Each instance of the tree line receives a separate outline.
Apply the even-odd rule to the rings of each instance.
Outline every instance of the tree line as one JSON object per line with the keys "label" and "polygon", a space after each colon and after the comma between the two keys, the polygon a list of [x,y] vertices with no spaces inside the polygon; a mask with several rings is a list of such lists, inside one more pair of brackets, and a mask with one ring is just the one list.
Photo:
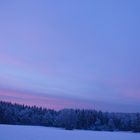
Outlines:
{"label": "tree line", "polygon": [[0,101],[0,123],[3,124],[27,125],[36,125],[53,127],[57,127],[64,128],[69,130],[76,129],[92,130],[105,131],[127,131],[140,132],[140,113],[112,113],[99,111],[95,110],[69,109],[65,109],[57,111],[40,107],[32,106],[20,105],[15,103],[15,104],[9,103],[11,102],[6,102]]}

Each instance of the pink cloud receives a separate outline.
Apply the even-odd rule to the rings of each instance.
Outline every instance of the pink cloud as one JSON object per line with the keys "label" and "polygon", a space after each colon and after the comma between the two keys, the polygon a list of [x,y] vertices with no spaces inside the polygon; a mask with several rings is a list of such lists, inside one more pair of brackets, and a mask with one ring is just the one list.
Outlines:
{"label": "pink cloud", "polygon": [[2,53],[0,53],[0,62],[6,64],[10,65],[19,66],[21,67],[22,65],[22,67],[26,65],[21,61],[17,59],[16,59],[13,57],[9,55]]}
{"label": "pink cloud", "polygon": [[0,89],[0,100],[9,101],[14,103],[17,102],[15,103],[26,104],[32,106],[34,105],[48,108],[59,110],[59,109],[68,108],[92,108],[93,106],[91,104],[87,103],[83,103],[82,101],[69,99],[57,97],[53,97],[45,95],[37,95],[35,94],[33,95],[25,92],[24,94],[22,91],[22,93],[15,91],[6,91],[2,90],[2,92]]}
{"label": "pink cloud", "polygon": [[[33,106],[35,105],[39,107],[43,107],[51,109],[59,110],[65,108],[83,109],[92,109],[108,111],[110,110],[117,111],[117,109],[115,104],[107,103],[109,102],[97,101],[91,101],[76,99],[62,97],[56,96],[58,97],[54,96],[41,94],[37,94],[30,92],[17,91],[9,90],[4,90],[0,89],[0,100],[5,101],[11,102],[14,103],[24,104],[26,105]],[[119,104],[117,107],[120,107]],[[116,110],[114,110],[115,108]]]}
{"label": "pink cloud", "polygon": [[134,89],[136,90],[132,89],[132,90],[129,89],[125,91],[124,94],[125,97],[133,99],[137,99],[140,100],[140,90],[138,89],[139,90]]}
{"label": "pink cloud", "polygon": [[52,73],[52,70],[47,71],[49,70],[47,68],[43,66],[43,69],[41,66],[35,67],[37,66],[33,64],[29,64],[25,62],[20,59],[18,59],[10,55],[2,53],[0,53],[0,63],[12,66],[19,68],[23,68],[23,69],[27,70],[31,69],[29,70],[34,70],[35,72],[39,72],[43,74],[47,74],[49,73],[47,72]]}

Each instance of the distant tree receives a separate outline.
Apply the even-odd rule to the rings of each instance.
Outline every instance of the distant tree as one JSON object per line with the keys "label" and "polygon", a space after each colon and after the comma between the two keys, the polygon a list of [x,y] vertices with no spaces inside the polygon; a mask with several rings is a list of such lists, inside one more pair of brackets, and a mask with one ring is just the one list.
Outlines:
{"label": "distant tree", "polygon": [[56,126],[65,128],[66,129],[71,129],[69,130],[76,128],[77,122],[77,116],[76,112],[72,109],[63,109],[65,110],[61,110],[58,114],[55,121],[56,121]]}
{"label": "distant tree", "polygon": [[137,113],[135,117],[132,121],[132,126],[133,132],[140,132],[140,113]]}
{"label": "distant tree", "polygon": [[77,110],[71,109],[65,109],[58,111],[43,108],[34,106],[31,107],[29,106],[14,104],[6,102],[0,101],[0,123],[3,124],[14,124],[33,125],[50,126],[59,127],[71,130],[74,129],[86,129],[104,131],[102,130],[109,131],[127,131],[140,132],[140,113],[111,113],[93,110],[85,110],[75,109]]}
{"label": "distant tree", "polygon": [[111,131],[115,130],[115,126],[114,122],[112,118],[110,118],[108,122],[108,127],[110,131]]}

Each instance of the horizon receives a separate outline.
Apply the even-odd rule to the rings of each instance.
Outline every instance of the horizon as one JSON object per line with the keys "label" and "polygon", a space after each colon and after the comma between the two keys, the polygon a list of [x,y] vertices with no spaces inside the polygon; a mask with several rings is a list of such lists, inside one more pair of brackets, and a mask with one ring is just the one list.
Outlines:
{"label": "horizon", "polygon": [[115,112],[109,111],[99,110],[95,108],[63,108],[57,109],[53,108],[49,108],[41,106],[33,105],[29,105],[22,103],[24,104],[15,102],[10,101],[12,102],[8,101],[4,101],[0,100],[0,103],[8,104],[22,106],[31,108],[36,107],[34,108],[40,109],[40,107],[43,111],[44,109],[48,110],[52,110],[58,112],[64,110],[73,110],[77,111],[75,110],[83,111],[81,110],[88,111],[94,111],[98,112],[107,113],[112,114],[110,113],[121,114],[139,114],[139,112]]}
{"label": "horizon", "polygon": [[0,100],[11,102],[15,102],[19,104],[34,105],[57,110],[65,108],[77,108],[90,109],[94,108],[98,110],[113,112],[140,112],[140,56],[140,20],[139,15],[140,11],[139,7],[140,1],[138,0],[133,1],[129,0],[127,2],[124,0],[113,1],[109,0],[105,1],[91,0],[86,1],[82,0],[72,1],[74,0],[63,1],[52,0],[32,1],[12,1],[9,0],[0,2],[0,31]]}

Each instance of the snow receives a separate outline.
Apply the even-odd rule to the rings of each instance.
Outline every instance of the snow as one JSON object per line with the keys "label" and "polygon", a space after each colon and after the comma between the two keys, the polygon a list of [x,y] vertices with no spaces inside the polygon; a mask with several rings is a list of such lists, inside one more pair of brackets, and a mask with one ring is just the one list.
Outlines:
{"label": "snow", "polygon": [[54,128],[45,127],[37,126],[26,126],[8,125],[0,125],[0,140],[48,140],[46,139],[51,140],[140,140],[140,133],[122,132],[103,132],[93,131],[75,130],[66,130]]}

